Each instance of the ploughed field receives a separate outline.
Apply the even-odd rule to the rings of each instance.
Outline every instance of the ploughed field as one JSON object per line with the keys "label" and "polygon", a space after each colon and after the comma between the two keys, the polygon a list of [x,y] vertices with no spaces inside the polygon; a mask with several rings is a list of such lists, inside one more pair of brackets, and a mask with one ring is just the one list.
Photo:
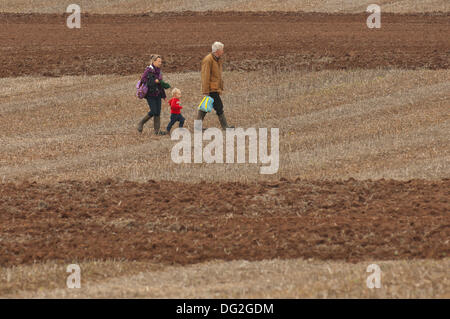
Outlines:
{"label": "ploughed field", "polygon": [[188,13],[125,15],[99,15],[91,14],[81,15],[81,29],[68,29],[66,25],[66,14],[24,14],[0,13],[1,65],[0,76],[39,75],[51,76],[89,74],[138,74],[148,62],[149,55],[156,52],[165,56],[165,70],[171,72],[194,71],[199,70],[199,61],[210,48],[210,44],[218,39],[226,45],[226,70],[253,70],[262,68],[315,70],[323,69],[375,68],[382,67],[442,69],[450,66],[450,44],[447,37],[450,32],[450,13],[397,15],[389,13],[382,14],[382,29],[369,29],[366,24],[367,14],[296,13],[292,12],[279,13],[267,12],[258,13],[238,12],[225,13],[221,12]]}
{"label": "ploughed field", "polygon": [[0,204],[2,264],[11,266],[36,261],[58,260],[62,261],[104,259],[148,261],[183,265],[213,260],[251,260],[309,258],[328,260],[359,261],[424,258],[442,259],[450,254],[448,239],[450,235],[449,213],[450,179],[433,182],[418,180],[399,182],[390,180],[330,182],[310,182],[283,179],[276,182],[262,182],[257,184],[221,183],[188,184],[172,182],[155,182],[139,183],[108,180],[97,183],[70,181],[50,185],[34,183],[2,184]]}

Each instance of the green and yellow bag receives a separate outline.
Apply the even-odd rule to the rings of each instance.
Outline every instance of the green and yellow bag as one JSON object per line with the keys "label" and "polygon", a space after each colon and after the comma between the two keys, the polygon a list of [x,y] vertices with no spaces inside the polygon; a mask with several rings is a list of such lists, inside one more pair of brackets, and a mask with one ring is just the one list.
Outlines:
{"label": "green and yellow bag", "polygon": [[198,107],[198,109],[204,112],[211,112],[213,108],[213,104],[214,100],[213,98],[209,96],[205,96],[201,102]]}

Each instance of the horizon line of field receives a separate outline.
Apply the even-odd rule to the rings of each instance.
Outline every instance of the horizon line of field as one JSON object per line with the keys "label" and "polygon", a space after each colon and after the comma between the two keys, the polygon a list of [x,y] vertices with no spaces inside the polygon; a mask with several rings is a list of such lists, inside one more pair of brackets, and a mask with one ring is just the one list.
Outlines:
{"label": "horizon line of field", "polygon": [[[206,17],[213,16],[224,16],[228,15],[237,16],[262,16],[262,17],[278,15],[283,16],[353,16],[368,15],[368,11],[348,12],[334,12],[312,11],[304,11],[300,10],[294,11],[270,10],[257,10],[253,11],[237,10],[216,10],[194,11],[190,10],[178,11],[150,11],[135,13],[100,13],[83,10],[80,13],[81,16],[90,17],[99,17],[104,16],[109,17],[113,16],[122,17],[167,17],[190,16],[202,16]],[[412,12],[400,12],[382,11],[382,15],[393,16],[409,16],[418,17],[422,16],[426,17],[435,16],[450,16],[450,9],[447,11],[434,11]],[[10,16],[14,17],[21,16],[56,16],[68,16],[71,14],[63,10],[59,13],[53,12],[28,12],[6,11],[0,11],[0,16]]]}

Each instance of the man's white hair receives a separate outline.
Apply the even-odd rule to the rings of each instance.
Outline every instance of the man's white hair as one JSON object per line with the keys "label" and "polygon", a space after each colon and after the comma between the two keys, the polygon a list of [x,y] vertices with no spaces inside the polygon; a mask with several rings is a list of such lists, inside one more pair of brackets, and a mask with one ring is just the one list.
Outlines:
{"label": "man's white hair", "polygon": [[220,42],[217,42],[217,41],[213,43],[212,46],[212,51],[213,53],[219,50],[222,50],[224,48],[224,44]]}

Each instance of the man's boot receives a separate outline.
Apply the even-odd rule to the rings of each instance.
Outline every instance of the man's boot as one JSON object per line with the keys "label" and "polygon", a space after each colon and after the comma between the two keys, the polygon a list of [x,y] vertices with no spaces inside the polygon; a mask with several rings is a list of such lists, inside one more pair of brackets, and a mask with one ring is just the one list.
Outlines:
{"label": "man's boot", "polygon": [[225,116],[223,112],[222,114],[218,116],[220,123],[222,127],[222,129],[230,128],[234,128],[234,126],[229,126],[227,123],[226,117]]}
{"label": "man's boot", "polygon": [[154,116],[154,133],[157,135],[166,135],[167,133],[163,131],[160,130],[160,116]]}
{"label": "man's boot", "polygon": [[197,116],[196,120],[200,120],[203,121],[205,117],[206,114],[207,113],[200,110],[198,110]]}
{"label": "man's boot", "polygon": [[[206,115],[206,112],[204,112],[200,110],[199,109],[197,115],[196,120],[199,120],[203,122],[204,119]],[[203,128],[202,127],[202,131],[204,131],[207,129]],[[194,128],[197,130],[197,127]]]}
{"label": "man's boot", "polygon": [[144,118],[139,122],[137,129],[139,133],[142,133],[144,124],[152,117],[147,114],[146,114]]}

